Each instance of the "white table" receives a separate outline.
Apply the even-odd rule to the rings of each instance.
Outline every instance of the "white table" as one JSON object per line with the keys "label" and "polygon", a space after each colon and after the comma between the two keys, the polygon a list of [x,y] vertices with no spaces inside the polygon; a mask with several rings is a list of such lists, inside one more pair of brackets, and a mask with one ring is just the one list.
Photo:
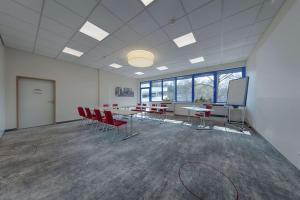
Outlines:
{"label": "white table", "polygon": [[[214,110],[205,108],[193,106],[191,107],[182,107],[182,108],[187,110],[188,112],[188,121],[191,122],[191,111],[203,113],[203,116],[205,119],[206,115],[205,117],[205,112],[211,112]],[[197,130],[211,130],[210,126],[208,129],[205,125],[205,121],[203,119],[203,123],[201,120],[201,124],[200,127],[197,127]]]}
{"label": "white table", "polygon": [[112,114],[125,116],[130,117],[130,134],[122,140],[125,140],[137,135],[141,133],[139,132],[134,130],[133,127],[133,115],[140,113],[136,111],[125,110],[117,109],[113,109],[111,110]]}

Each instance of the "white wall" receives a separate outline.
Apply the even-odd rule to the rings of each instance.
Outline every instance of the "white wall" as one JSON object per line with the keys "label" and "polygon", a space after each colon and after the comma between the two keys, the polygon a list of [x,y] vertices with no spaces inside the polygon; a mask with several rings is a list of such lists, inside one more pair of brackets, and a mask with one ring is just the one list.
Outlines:
{"label": "white wall", "polygon": [[[120,105],[136,105],[137,102],[139,97],[138,94],[138,83],[139,83],[137,79],[131,78],[113,73],[101,70],[101,72],[99,69],[99,73],[100,89],[99,87],[100,93],[100,105],[109,103],[107,104],[117,103]],[[134,92],[134,97],[116,97],[115,94],[115,87],[123,87],[132,88]]]}
{"label": "white wall", "polygon": [[248,75],[250,75],[250,85],[248,97],[248,120],[255,129],[261,134],[271,143],[296,166],[300,169],[300,132],[299,128],[300,116],[299,118],[300,108],[299,104],[300,100],[299,78],[300,76],[300,47],[299,43],[300,29],[300,1],[286,1],[286,2],[258,45],[249,58],[247,64]]}
{"label": "white wall", "polygon": [[5,63],[4,48],[0,41],[0,137],[1,137],[5,129]]}
{"label": "white wall", "polygon": [[76,109],[78,105],[89,106],[94,106],[98,104],[98,70],[69,63],[57,60],[20,51],[13,49],[7,48],[5,52],[6,54],[6,64],[7,68],[6,75],[6,129],[17,128],[16,93],[16,76],[22,76],[56,80],[56,122],[66,121],[76,119],[78,118]]}

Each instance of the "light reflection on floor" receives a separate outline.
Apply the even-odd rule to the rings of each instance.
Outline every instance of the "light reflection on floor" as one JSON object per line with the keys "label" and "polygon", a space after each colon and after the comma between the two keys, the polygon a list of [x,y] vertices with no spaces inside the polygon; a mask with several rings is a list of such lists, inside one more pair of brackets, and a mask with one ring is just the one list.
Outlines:
{"label": "light reflection on floor", "polygon": [[[180,124],[186,126],[192,127],[195,126],[199,125],[197,124],[193,124],[193,123],[182,120],[176,119],[167,119],[169,118],[164,119],[160,119],[153,117],[149,117],[149,116],[145,118],[145,116],[139,115],[141,116],[137,116],[140,118],[154,120],[163,121],[165,123]],[[229,126],[223,126],[213,125],[212,129],[215,130],[224,131],[222,132],[230,133],[246,135],[251,136],[251,132],[248,130],[241,131],[237,128],[227,127]]]}

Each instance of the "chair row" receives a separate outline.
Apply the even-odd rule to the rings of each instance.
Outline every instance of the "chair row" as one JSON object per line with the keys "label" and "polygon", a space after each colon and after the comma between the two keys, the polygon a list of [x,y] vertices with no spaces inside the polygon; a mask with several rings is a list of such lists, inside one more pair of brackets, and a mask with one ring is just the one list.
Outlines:
{"label": "chair row", "polygon": [[102,114],[100,110],[96,108],[92,112],[90,108],[86,107],[84,109],[81,105],[77,108],[79,116],[81,117],[83,121],[86,121],[91,123],[95,123],[96,127],[94,128],[99,129],[99,126],[101,126],[103,130],[107,130],[111,127],[113,128],[117,128],[117,129],[119,133],[119,127],[127,124],[127,121],[124,120],[114,119],[111,111],[107,110],[104,111],[104,117]]}
{"label": "chair row", "polygon": [[[138,103],[134,109],[131,110],[133,111],[142,112],[146,112],[156,114],[166,114],[166,112],[167,108],[168,108],[166,104],[151,104],[151,106],[147,106],[147,104],[142,104]],[[160,107],[161,108],[156,108],[156,107]],[[149,108],[149,110],[146,109]]]}

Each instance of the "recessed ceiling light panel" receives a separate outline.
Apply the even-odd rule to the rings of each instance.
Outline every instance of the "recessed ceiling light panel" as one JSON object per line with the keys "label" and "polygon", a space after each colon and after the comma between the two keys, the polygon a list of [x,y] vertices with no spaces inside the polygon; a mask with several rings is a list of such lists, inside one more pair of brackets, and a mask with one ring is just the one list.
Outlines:
{"label": "recessed ceiling light panel", "polygon": [[155,68],[159,70],[161,71],[166,70],[169,68],[166,66],[163,66]]}
{"label": "recessed ceiling light panel", "polygon": [[72,49],[68,47],[66,47],[63,49],[63,53],[66,53],[74,56],[79,57],[83,55],[83,52],[75,50],[76,49]]}
{"label": "recessed ceiling light panel", "polygon": [[147,6],[155,0],[141,0],[144,5]]}
{"label": "recessed ceiling light panel", "polygon": [[99,41],[101,41],[109,35],[109,33],[104,30],[93,24],[88,21],[86,21],[86,23],[81,27],[80,32],[85,34]]}
{"label": "recessed ceiling light panel", "polygon": [[135,72],[136,75],[143,75],[145,73],[141,72]]}
{"label": "recessed ceiling light panel", "polygon": [[182,36],[178,37],[174,39],[173,40],[175,44],[176,44],[178,48],[180,48],[184,46],[190,45],[191,44],[196,43],[196,40],[192,32],[187,34],[186,34]]}
{"label": "recessed ceiling light panel", "polygon": [[189,60],[192,64],[196,63],[203,62],[205,61],[204,57],[196,57],[198,58],[194,58]]}
{"label": "recessed ceiling light panel", "polygon": [[117,69],[122,67],[124,66],[114,63],[113,63],[108,66],[110,66]]}

